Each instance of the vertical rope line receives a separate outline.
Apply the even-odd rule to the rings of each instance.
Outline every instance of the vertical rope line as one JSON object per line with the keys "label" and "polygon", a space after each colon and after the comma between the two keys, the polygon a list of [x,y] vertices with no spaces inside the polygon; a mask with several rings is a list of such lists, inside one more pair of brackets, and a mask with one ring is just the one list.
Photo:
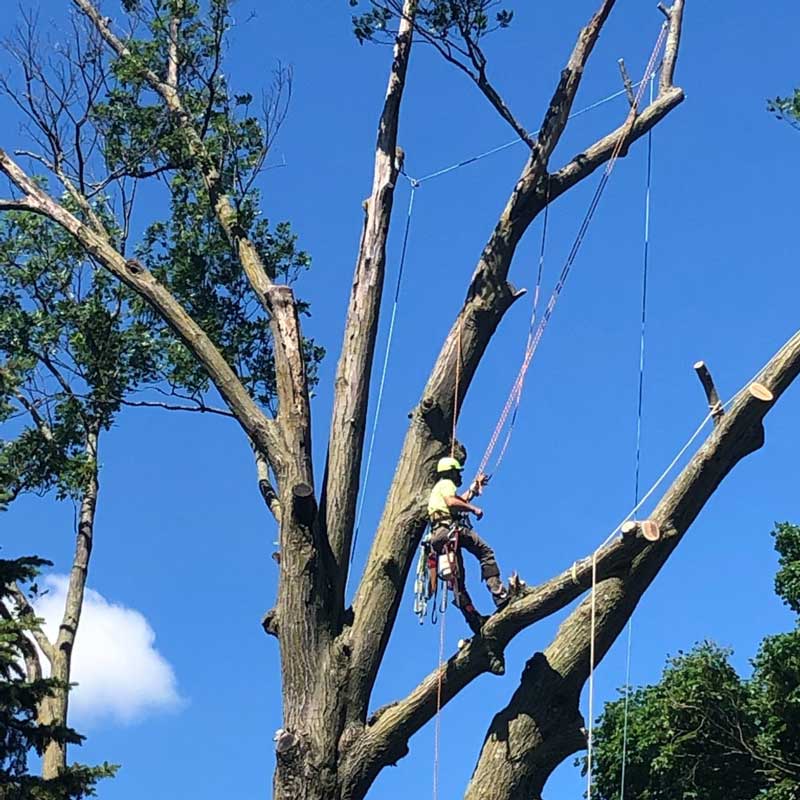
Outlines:
{"label": "vertical rope line", "polygon": [[[648,281],[652,170],[652,129],[647,136],[646,177],[644,227],[641,321],[636,442],[634,493],[634,506],[638,505],[639,501],[642,419],[643,413],[643,393],[645,358],[647,294]],[[623,714],[623,737],[621,761],[620,792],[620,800],[624,800],[627,763],[629,711],[631,678],[632,632],[632,617],[628,619],[627,632],[625,687]],[[654,83],[655,73],[650,77],[649,97],[652,104],[654,93]]]}
{"label": "vertical rope line", "polygon": [[590,664],[588,731],[587,778],[587,800],[591,800],[593,760],[593,741],[594,675],[595,651],[596,605],[597,555],[597,550],[592,557],[592,582],[590,628],[590,652],[589,656]]}
{"label": "vertical rope line", "polygon": [[438,662],[437,695],[437,703],[435,719],[434,744],[433,787],[433,800],[438,800],[438,788],[440,752],[439,746],[440,738],[440,730],[442,687],[442,668],[444,660],[445,631],[446,615],[442,613],[441,617]]}
{"label": "vertical rope line", "polygon": [[[349,564],[352,566],[366,498],[376,438],[382,407],[383,397],[396,321],[401,287],[403,277],[413,210],[416,187],[412,184],[406,218],[394,295],[376,403],[372,424],[357,513],[353,540],[350,550]],[[349,568],[345,586],[345,595],[349,584],[351,571]]]}

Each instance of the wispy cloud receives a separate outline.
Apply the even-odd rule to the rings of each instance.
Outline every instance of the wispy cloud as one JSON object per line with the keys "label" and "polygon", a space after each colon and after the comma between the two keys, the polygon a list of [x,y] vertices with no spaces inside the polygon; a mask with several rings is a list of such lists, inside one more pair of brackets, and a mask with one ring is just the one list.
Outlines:
{"label": "wispy cloud", "polygon": [[[70,721],[79,728],[81,723],[109,720],[120,723],[134,722],[151,713],[179,708],[184,703],[178,691],[176,677],[171,666],[155,647],[155,633],[147,620],[139,611],[110,602],[95,590],[87,589],[73,656],[72,682],[77,683],[70,693]],[[68,577],[61,575],[48,575],[42,582],[48,590],[35,604],[36,613],[46,621],[45,629],[50,639],[54,639],[63,613]]]}

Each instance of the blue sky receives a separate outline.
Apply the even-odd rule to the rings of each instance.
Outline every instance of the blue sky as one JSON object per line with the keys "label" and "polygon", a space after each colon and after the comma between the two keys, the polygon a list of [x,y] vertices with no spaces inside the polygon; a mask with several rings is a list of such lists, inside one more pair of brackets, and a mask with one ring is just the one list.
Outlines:
{"label": "blue sky", "polygon": [[[141,612],[155,633],[155,647],[173,670],[181,701],[126,722],[110,716],[74,720],[89,737],[80,760],[122,762],[120,776],[100,789],[103,800],[235,797],[248,800],[268,795],[273,761],[271,737],[281,723],[277,649],[258,624],[275,597],[274,529],[257,492],[249,450],[238,428],[224,419],[136,410],[124,413],[104,444],[97,532],[89,585],[109,601]],[[800,134],[766,114],[765,100],[800,83],[794,37],[800,18],[796,4],[778,0],[758,10],[744,0],[719,4],[688,0],[677,78],[688,98],[654,133],[650,292],[642,449],[642,484],[648,488],[705,414],[705,399],[691,367],[701,357],[710,365],[722,395],[727,398],[797,329],[797,226]],[[640,142],[614,174],[531,371],[512,446],[485,499],[481,532],[494,544],[504,574],[515,568],[531,584],[542,580],[592,551],[632,506],[645,152]],[[369,192],[375,128],[388,66],[387,48],[359,46],[351,34],[346,0],[240,0],[226,71],[241,90],[265,86],[277,58],[295,67],[294,97],[274,158],[287,166],[264,173],[264,213],[272,220],[290,219],[315,265],[297,289],[313,306],[305,330],[329,348],[314,406],[317,464],[323,464],[331,386],[362,217],[360,203]],[[800,520],[796,463],[800,390],[794,387],[767,418],[767,446],[741,464],[720,488],[644,600],[634,618],[632,681],[655,681],[667,656],[708,637],[734,649],[736,665],[744,670],[762,635],[785,628],[790,620],[771,591],[775,559],[768,534],[775,520]],[[521,145],[426,184],[417,194],[395,341],[356,564],[361,566],[403,436],[407,419],[461,300],[474,264],[525,158]],[[409,173],[420,176],[513,138],[469,82],[420,46],[413,56],[400,134]],[[517,3],[514,25],[489,45],[490,70],[518,117],[535,129],[576,34],[595,8],[595,0],[568,3]],[[559,620],[554,617],[521,636],[509,647],[506,677],[484,676],[442,712],[442,798],[461,796],[491,716],[509,700],[526,657],[546,645]],[[476,459],[488,439],[522,355],[529,311],[525,300],[507,316],[482,365],[460,421],[460,435]],[[633,76],[640,76],[661,21],[655,3],[620,0],[587,67],[577,108],[618,90],[617,59],[623,55]],[[72,507],[30,497],[4,515],[3,543],[9,553],[38,552],[69,569]],[[416,626],[409,590],[374,697],[374,706],[405,695],[436,663],[438,629]],[[553,286],[595,185],[596,176],[551,207],[544,290]],[[379,777],[371,797],[383,799],[430,791],[433,740],[428,728],[411,741],[411,755]],[[622,120],[627,109],[621,98],[574,121],[552,160],[557,165]],[[624,644],[620,641],[597,672],[598,698],[607,699],[624,681]],[[519,250],[511,280],[532,289],[539,243],[537,222]],[[569,761],[551,779],[547,798],[578,798],[585,784]],[[398,189],[387,281],[394,286],[408,188]],[[56,40],[64,26],[66,1],[42,0],[41,20]],[[15,116],[5,103],[0,147],[24,146]],[[454,613],[446,626],[450,650],[466,628]],[[0,34],[9,34],[17,12],[0,19]],[[489,598],[476,584],[474,596],[485,609]]]}

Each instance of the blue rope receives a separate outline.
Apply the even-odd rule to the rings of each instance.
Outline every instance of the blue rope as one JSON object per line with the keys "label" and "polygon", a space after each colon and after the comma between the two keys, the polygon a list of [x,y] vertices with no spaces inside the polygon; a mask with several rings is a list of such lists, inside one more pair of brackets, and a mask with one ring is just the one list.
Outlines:
{"label": "blue rope", "polygon": [[[406,256],[414,202],[417,185],[412,182],[396,283],[378,392],[368,448],[354,533],[349,562],[352,567],[366,497],[377,431],[380,415],[390,355],[393,339]],[[349,568],[345,589],[345,593],[349,582],[351,570]]]}
{"label": "blue rope", "polygon": [[[641,309],[640,349],[638,387],[636,441],[634,488],[634,507],[638,506],[640,489],[641,443],[646,334],[646,321],[648,278],[652,172],[652,129],[647,136],[645,209]],[[621,768],[620,800],[624,800],[628,741],[628,714],[630,694],[630,675],[632,644],[632,616],[627,623],[626,667],[623,736]],[[650,80],[650,102],[652,105],[654,92],[654,74]]]}
{"label": "blue rope", "polygon": [[[471,164],[523,142],[519,137],[515,139],[463,160],[428,174],[418,179],[408,178],[414,188],[425,182],[449,173],[463,167]],[[567,120],[571,120],[603,105],[625,94],[628,89],[624,89],[607,96],[571,114]],[[531,137],[538,136],[540,130],[531,133]],[[637,87],[644,81],[639,81],[631,86]]]}

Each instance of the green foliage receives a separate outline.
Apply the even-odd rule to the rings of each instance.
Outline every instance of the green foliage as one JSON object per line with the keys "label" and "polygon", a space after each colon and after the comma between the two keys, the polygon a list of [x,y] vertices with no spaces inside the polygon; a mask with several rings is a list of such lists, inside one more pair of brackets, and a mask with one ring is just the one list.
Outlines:
{"label": "green foliage", "polygon": [[[253,112],[253,94],[233,92],[220,70],[223,43],[229,24],[229,0],[210,0],[207,6],[185,0],[156,0],[154,11],[138,14],[143,32],[130,42],[131,55],[111,63],[117,83],[105,99],[94,106],[92,119],[104,138],[103,151],[108,171],[134,177],[161,173],[169,176],[170,212],[168,219],[150,224],[135,254],[163,281],[220,348],[258,402],[275,412],[274,352],[268,316],[253,293],[239,263],[235,246],[221,230],[213,207],[220,194],[235,206],[234,235],[250,238],[272,279],[291,284],[311,265],[309,255],[297,247],[297,238],[286,221],[273,226],[259,214],[260,192],[253,186],[286,113],[292,73],[278,69],[271,94],[263,96],[259,117]],[[169,31],[166,21],[176,10],[180,12],[178,89],[183,107],[202,140],[208,162],[203,166],[194,162],[187,133],[139,77],[143,68],[165,75]],[[165,380],[196,398],[208,391],[208,377],[182,343],[141,303],[135,304],[136,312],[154,331],[165,356]],[[305,343],[308,377],[313,386],[324,350],[309,340]],[[211,198],[198,166],[210,167],[219,177],[218,189]],[[299,301],[300,314],[308,314],[308,305]],[[129,2],[128,11],[138,12],[139,3]]]}
{"label": "green foliage", "polygon": [[144,323],[131,318],[126,291],[109,276],[92,265],[70,235],[51,222],[35,215],[8,213],[0,222],[0,421],[5,422],[4,430],[17,430],[13,439],[0,440],[0,497],[10,500],[22,492],[43,493],[54,489],[60,498],[80,495],[93,466],[86,452],[87,430],[109,428],[124,397],[142,383],[155,380],[159,373],[159,347]]}
{"label": "green foliage", "polygon": [[775,579],[775,590],[792,611],[800,615],[800,527],[783,522],[777,524],[772,534],[775,539],[775,547],[779,555],[779,570]]}
{"label": "green foliage", "polygon": [[[136,248],[136,256],[158,276],[218,346],[255,399],[267,409],[276,412],[274,352],[268,316],[254,295],[239,263],[235,239],[249,237],[274,281],[291,283],[311,265],[287,222],[272,226],[259,213],[260,196],[254,184],[286,112],[291,85],[291,72],[277,70],[273,94],[265,96],[258,116],[250,93],[231,91],[221,71],[224,40],[230,26],[228,0],[154,0],[145,4],[130,0],[123,5],[132,18],[134,34],[127,42],[129,53],[119,59],[89,37],[63,69],[81,68],[74,85],[86,87],[86,115],[77,139],[99,144],[82,152],[60,141],[62,170],[85,195],[122,253],[126,249],[131,226],[131,203],[144,177],[160,177],[168,191],[169,212],[165,219],[148,224]],[[62,229],[35,215],[8,212],[0,223],[0,422],[8,422],[14,438],[0,442],[0,509],[22,492],[54,492],[61,498],[79,494],[93,465],[86,457],[87,428],[108,429],[130,395],[143,391],[148,402],[175,395],[202,409],[211,390],[206,372],[163,320],[142,300],[98,268]],[[198,165],[187,130],[141,77],[143,69],[166,75],[170,36],[168,19],[179,15],[177,89],[192,128],[199,133],[207,162]],[[70,104],[79,103],[72,94],[64,98],[52,93],[59,82],[35,78],[55,66],[47,62],[27,70],[34,76],[28,96],[41,113],[33,119],[50,119],[48,109],[61,109],[62,118],[41,133],[45,140],[57,139],[79,113]],[[213,208],[223,195],[234,206],[234,242],[222,231]],[[305,344],[308,377],[313,387],[324,350],[308,339]],[[65,194],[62,202],[90,225],[89,213]],[[217,188],[210,197],[202,169],[218,174]],[[92,184],[86,176],[91,173],[108,176]],[[300,314],[308,314],[308,304],[299,302]]]}
{"label": "green foliage", "polygon": [[[416,27],[429,36],[458,50],[462,44],[468,50],[467,43],[474,44],[492,31],[509,26],[513,18],[513,12],[506,9],[497,9],[499,0],[422,0],[417,8]],[[371,0],[367,10],[353,16],[354,32],[360,43],[381,39],[387,34],[393,35],[392,23],[399,18],[403,3],[393,0],[378,2]],[[349,0],[349,5],[356,8],[360,5],[359,0]]]}
{"label": "green foliage", "polygon": [[[800,800],[800,664],[800,615],[793,631],[764,638],[753,662],[752,677],[741,679],[729,662],[730,653],[708,642],[670,660],[659,683],[632,691],[628,697],[627,757],[625,763],[625,797],[650,800]],[[599,800],[620,800],[625,712],[625,698],[607,704],[597,726],[594,753],[594,799]],[[776,581],[776,591],[799,616],[800,528],[781,522],[773,532],[780,565]]]}
{"label": "green foliage", "polygon": [[770,112],[774,113],[777,118],[787,122],[797,129],[800,129],[800,89],[795,89],[791,97],[777,97],[768,101],[767,107]]}
{"label": "green foliage", "polygon": [[29,616],[20,616],[13,612],[8,586],[34,581],[39,568],[50,563],[32,556],[13,560],[0,559],[0,686],[0,796],[5,800],[75,800],[95,794],[95,785],[101,778],[113,776],[118,768],[107,763],[95,768],[74,764],[56,779],[44,780],[28,773],[28,759],[31,751],[41,756],[51,741],[78,745],[84,738],[68,727],[42,725],[37,720],[37,705],[59,687],[56,681],[27,674],[24,666],[26,657],[31,658],[31,644],[27,633],[37,621]]}

